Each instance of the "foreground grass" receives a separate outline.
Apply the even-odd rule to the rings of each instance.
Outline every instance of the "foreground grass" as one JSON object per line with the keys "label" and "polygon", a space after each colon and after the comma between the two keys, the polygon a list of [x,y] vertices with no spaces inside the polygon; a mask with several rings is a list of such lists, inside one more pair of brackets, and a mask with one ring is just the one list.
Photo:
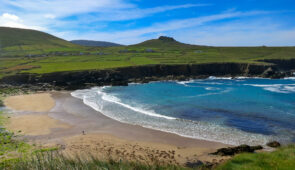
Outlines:
{"label": "foreground grass", "polygon": [[5,116],[4,116],[2,111],[0,111],[0,167],[1,169],[1,164],[6,161],[15,158],[13,157],[17,157],[20,155],[26,155],[30,151],[32,147],[28,144],[20,140],[17,140],[16,138],[16,134],[13,133],[6,130],[3,126],[5,122],[6,122],[8,118]]}
{"label": "foreground grass", "polygon": [[295,145],[289,145],[291,146],[283,147],[281,148],[276,151],[268,153],[246,154],[242,154],[235,157],[231,160],[223,164],[216,169],[223,170],[254,170],[260,170],[281,169],[290,170],[295,169]]}
{"label": "foreground grass", "polygon": [[26,170],[36,169],[37,170],[59,170],[63,169],[68,170],[90,170],[95,169],[126,170],[132,169],[143,170],[183,170],[188,169],[183,167],[171,165],[161,165],[159,164],[149,165],[136,162],[127,162],[121,161],[117,162],[112,160],[106,161],[102,161],[92,157],[86,160],[79,157],[74,158],[70,159],[57,152],[41,152],[34,155],[28,159],[20,159],[8,161],[5,164],[5,169]]}

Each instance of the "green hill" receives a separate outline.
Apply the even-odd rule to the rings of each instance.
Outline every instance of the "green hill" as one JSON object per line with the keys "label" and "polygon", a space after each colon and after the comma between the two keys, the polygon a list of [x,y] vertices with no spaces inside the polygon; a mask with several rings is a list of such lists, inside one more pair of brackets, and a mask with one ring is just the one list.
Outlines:
{"label": "green hill", "polygon": [[13,28],[4,27],[0,27],[0,48],[1,56],[21,55],[28,54],[42,54],[47,53],[53,51],[65,51],[72,50],[76,48],[81,48],[77,45],[76,45],[64,40],[43,32],[33,30]]}

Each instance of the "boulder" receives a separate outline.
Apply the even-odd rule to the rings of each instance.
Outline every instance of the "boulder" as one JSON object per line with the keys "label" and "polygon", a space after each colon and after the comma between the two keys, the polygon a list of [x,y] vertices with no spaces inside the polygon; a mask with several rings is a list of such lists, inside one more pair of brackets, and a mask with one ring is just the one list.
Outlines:
{"label": "boulder", "polygon": [[273,68],[269,67],[269,68],[265,70],[262,74],[262,77],[267,77],[267,78],[271,77],[275,74],[275,70],[274,72]]}
{"label": "boulder", "polygon": [[280,143],[276,141],[272,141],[272,142],[267,143],[267,146],[274,148],[280,147],[282,145]]}
{"label": "boulder", "polygon": [[256,150],[260,150],[264,148],[263,147],[259,145],[260,146],[255,146],[243,145],[239,145],[241,146],[234,147],[222,148],[217,150],[216,152],[212,153],[213,155],[228,156],[232,156],[236,154],[243,153],[245,152],[252,153]]}

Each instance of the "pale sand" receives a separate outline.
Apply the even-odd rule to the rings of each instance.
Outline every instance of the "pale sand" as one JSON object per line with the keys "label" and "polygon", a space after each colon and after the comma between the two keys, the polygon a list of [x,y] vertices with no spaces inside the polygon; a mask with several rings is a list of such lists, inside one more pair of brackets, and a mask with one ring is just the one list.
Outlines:
{"label": "pale sand", "polygon": [[48,93],[43,93],[39,94],[24,95],[16,96],[12,96],[5,99],[4,102],[5,106],[14,110],[21,111],[22,111],[43,112],[48,111],[54,107],[55,105],[55,101],[52,99],[50,94]]}
{"label": "pale sand", "polygon": [[23,134],[35,136],[40,135],[44,135],[49,134],[51,133],[51,129],[64,128],[70,128],[70,126],[66,124],[52,118],[51,118],[47,115],[23,115],[19,116],[14,116],[9,119],[9,123],[7,125],[7,129],[11,130],[11,131]]}
{"label": "pale sand", "polygon": [[[224,157],[209,155],[207,154],[210,149],[203,147],[183,147],[165,144],[149,142],[142,142],[127,140],[120,138],[107,134],[100,134],[94,133],[92,134],[81,135],[70,137],[65,139],[67,146],[63,152],[72,156],[82,153],[84,157],[90,156],[94,156],[106,160],[110,158],[118,161],[123,159],[125,160],[138,161],[150,164],[153,163],[165,163],[183,165],[189,162],[194,163],[199,161],[206,162],[221,162],[231,157]],[[213,152],[214,150],[210,150]]]}
{"label": "pale sand", "polygon": [[[219,161],[227,158],[215,156],[207,154],[215,151],[219,148],[229,146],[224,144],[202,140],[192,139],[183,137],[173,134],[145,128],[138,126],[121,123],[109,118],[87,106],[80,100],[72,97],[69,92],[53,92],[50,94],[41,94],[10,97],[4,102],[10,108],[19,111],[11,117],[10,124],[6,126],[12,130],[22,130],[26,138],[35,143],[39,143],[47,146],[58,145],[64,148],[63,152],[72,155],[76,153],[89,155],[90,154],[104,158],[108,158],[128,160],[147,162],[156,162],[158,161],[167,163],[184,164],[188,162],[197,162],[197,160],[206,161]],[[28,112],[21,112],[18,110],[25,110]],[[83,130],[87,135],[82,135]],[[15,101],[19,104],[14,104]]]}

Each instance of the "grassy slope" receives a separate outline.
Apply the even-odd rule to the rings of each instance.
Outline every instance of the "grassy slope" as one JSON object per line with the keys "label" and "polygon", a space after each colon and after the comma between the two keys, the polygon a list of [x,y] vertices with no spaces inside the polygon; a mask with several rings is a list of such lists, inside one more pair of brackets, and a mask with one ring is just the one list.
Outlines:
{"label": "grassy slope", "polygon": [[[199,47],[193,46],[190,48],[163,48],[153,47],[155,52],[151,53],[146,53],[145,51],[146,47],[138,46],[123,47],[132,52],[120,53],[122,47],[114,48],[108,49],[110,48],[98,49],[107,54],[105,55],[73,56],[59,57],[60,56],[41,58],[37,58],[32,62],[26,65],[40,67],[23,72],[38,73],[46,73],[58,71],[86,70],[95,69],[101,69],[131,66],[145,65],[150,64],[195,64],[219,62],[257,63],[257,60],[268,59],[282,59],[295,58],[295,48],[273,48],[275,47],[262,49],[262,48],[237,48]],[[195,53],[196,50],[201,50],[203,53]]]}
{"label": "grassy slope", "polygon": [[161,165],[156,163],[152,165],[149,165],[137,162],[127,162],[123,161],[117,162],[112,160],[106,161],[101,161],[94,157],[86,159],[79,157],[75,159],[71,159],[67,158],[60,154],[55,152],[46,152],[44,153],[39,153],[31,157],[31,159],[20,159],[16,161],[10,163],[8,162],[6,166],[13,170],[14,169],[18,170],[19,169],[25,170],[38,169],[43,169],[58,170],[62,169],[71,170],[89,170],[96,169],[103,170],[101,169],[112,170],[184,170],[189,169],[184,167],[173,165]]}
{"label": "grassy slope", "polygon": [[75,50],[75,48],[81,48],[80,46],[76,45],[73,44],[69,42],[53,36],[49,34],[37,31],[32,30],[20,29],[14,28],[0,27],[0,56],[22,55],[27,54],[42,54],[54,51],[66,50]]}
{"label": "grassy slope", "polygon": [[231,160],[218,167],[217,169],[222,170],[253,170],[262,170],[279,169],[283,169],[288,170],[295,169],[295,148],[294,144],[289,146],[280,148],[276,151],[269,153],[247,154],[243,154],[236,156]]}
{"label": "grassy slope", "polygon": [[[0,77],[14,74],[18,72],[35,73],[46,73],[64,71],[69,71],[102,69],[142,65],[155,64],[194,64],[224,62],[253,63],[261,63],[256,60],[269,59],[286,59],[295,58],[295,47],[213,47],[190,45],[185,44],[169,39],[153,39],[136,45],[117,47],[83,47],[72,45],[67,42],[44,33],[30,30],[26,30],[2,28],[0,34],[4,35],[2,29],[6,33],[10,31],[14,33],[5,34],[4,38],[0,35],[0,42],[5,42],[5,49],[10,48],[12,53],[22,54],[22,57],[13,57],[2,54],[0,58]],[[24,44],[29,44],[36,51],[43,52],[55,50],[63,52],[77,50],[91,53],[91,55],[73,56],[58,56],[40,57],[28,58],[24,55],[33,52],[22,47],[22,50],[12,49],[21,46],[28,46]],[[149,52],[146,50],[153,50],[153,52]],[[28,31],[28,34],[23,34]],[[44,43],[48,44],[43,46]],[[50,46],[56,46],[53,48]]]}

